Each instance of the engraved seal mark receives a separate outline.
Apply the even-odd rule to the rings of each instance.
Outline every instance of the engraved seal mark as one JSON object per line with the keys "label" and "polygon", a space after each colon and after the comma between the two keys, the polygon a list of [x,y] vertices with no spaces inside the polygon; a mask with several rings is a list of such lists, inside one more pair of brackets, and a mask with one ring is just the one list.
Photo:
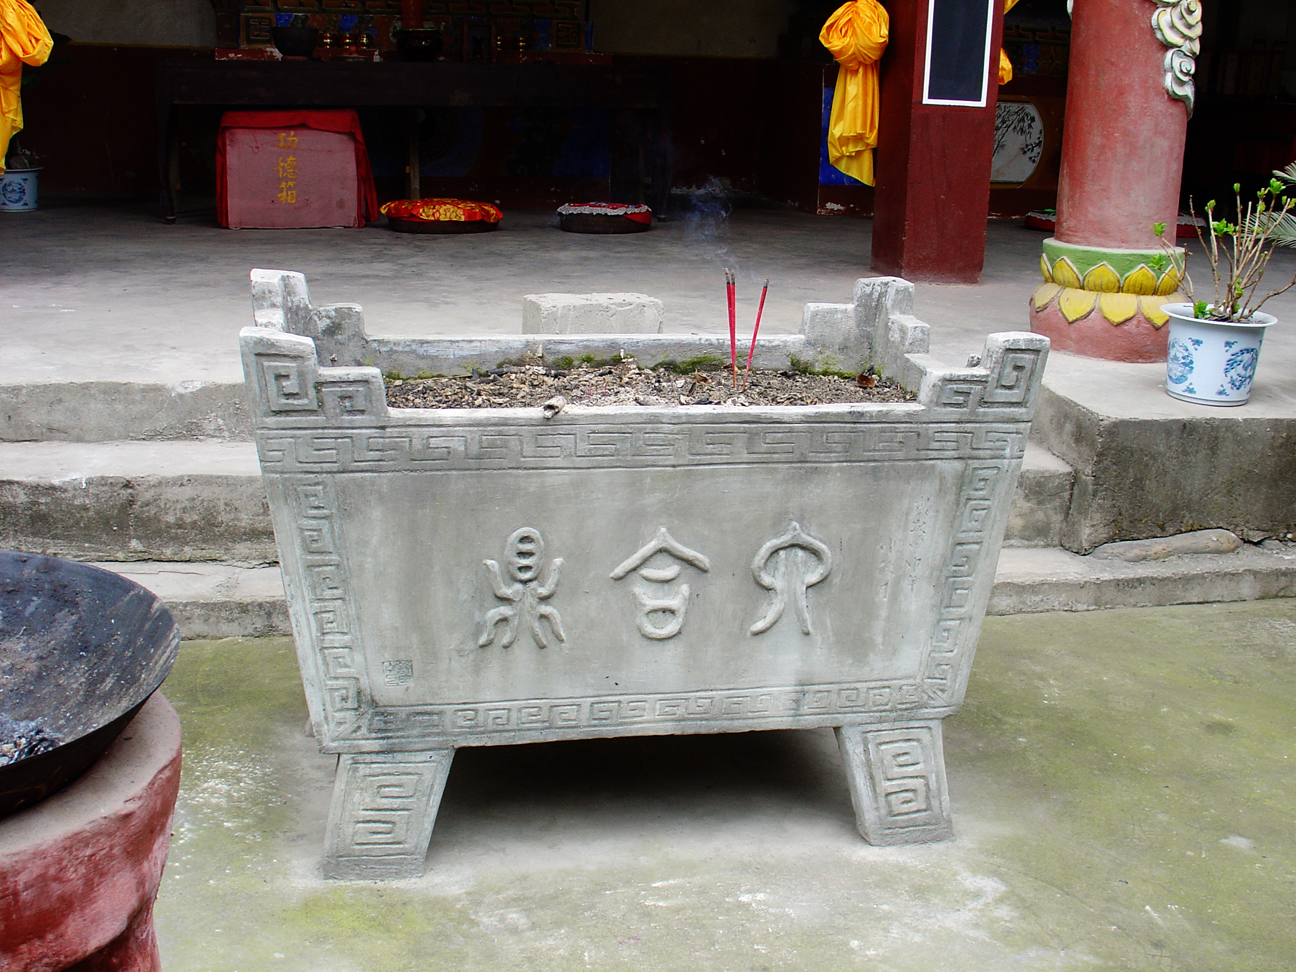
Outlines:
{"label": "engraved seal mark", "polygon": [[770,629],[782,616],[790,595],[803,634],[812,635],[807,593],[807,588],[819,583],[827,577],[832,567],[832,554],[825,544],[803,532],[797,522],[792,522],[787,532],[761,546],[752,564],[753,577],[760,586],[775,593],[766,615],[749,628],[752,635],[760,634]]}
{"label": "engraved seal mark", "polygon": [[[663,525],[651,541],[616,568],[610,576],[614,580],[620,580],[635,570],[643,580],[663,585],[678,579],[682,569],[680,563],[672,562],[656,567],[648,566],[648,561],[659,553],[664,553],[703,572],[709,572],[711,565],[707,557],[678,543]],[[634,588],[634,594],[639,609],[635,619],[637,628],[644,637],[654,640],[666,640],[675,636],[682,630],[691,590],[686,582],[665,596],[658,596],[656,589]],[[664,621],[658,622],[659,616],[664,616]]]}
{"label": "engraved seal mark", "polygon": [[386,660],[382,662],[382,666],[385,684],[392,686],[408,684],[413,678],[414,667],[411,658],[401,660]]}
{"label": "engraved seal mark", "polygon": [[485,614],[485,626],[478,640],[479,647],[486,647],[494,642],[497,628],[502,624],[504,628],[500,646],[507,649],[515,642],[520,621],[524,615],[532,639],[542,649],[550,646],[550,641],[541,622],[546,622],[553,636],[562,643],[566,640],[559,613],[551,606],[541,603],[552,596],[558,584],[563,559],[557,557],[550,562],[541,580],[544,542],[538,529],[523,527],[515,531],[507,540],[505,550],[505,568],[513,583],[506,583],[498,561],[488,560],[483,562],[489,573],[495,597],[508,603],[496,607]]}

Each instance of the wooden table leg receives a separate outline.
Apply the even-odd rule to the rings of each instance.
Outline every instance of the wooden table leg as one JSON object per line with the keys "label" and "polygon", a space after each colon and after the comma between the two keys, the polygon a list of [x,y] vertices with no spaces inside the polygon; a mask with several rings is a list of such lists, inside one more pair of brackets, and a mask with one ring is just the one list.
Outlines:
{"label": "wooden table leg", "polygon": [[407,163],[406,198],[411,199],[421,198],[420,182],[420,164],[419,123],[422,110],[418,107],[410,107],[407,112],[406,118],[408,154]]}

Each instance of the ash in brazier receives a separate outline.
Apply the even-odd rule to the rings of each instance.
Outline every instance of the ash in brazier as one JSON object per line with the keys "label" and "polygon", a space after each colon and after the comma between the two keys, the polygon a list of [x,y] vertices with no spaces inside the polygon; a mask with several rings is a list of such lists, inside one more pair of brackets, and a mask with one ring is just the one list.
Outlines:
{"label": "ash in brazier", "polygon": [[494,367],[525,352],[540,359],[595,354],[637,339],[637,353],[686,359],[707,352],[713,337],[535,336],[501,339],[494,355],[481,339],[386,340],[365,335],[357,307],[312,308],[300,276],[260,270],[254,288],[258,324],[242,332],[244,365],[304,683],[320,748],[340,755],[323,872],[333,878],[419,875],[456,747],[606,736],[832,726],[837,730],[861,833],[872,843],[932,842],[951,834],[940,721],[960,707],[1047,353],[1048,339],[1020,332],[990,336],[982,364],[941,370],[926,355],[926,326],[909,316],[913,287],[893,277],[859,281],[852,304],[809,306],[802,334],[761,341],[757,362],[787,367],[792,356],[858,372],[870,365],[918,390],[916,403],[740,408],[720,406],[569,408],[547,419],[541,409],[387,409],[379,368],[442,370]]}

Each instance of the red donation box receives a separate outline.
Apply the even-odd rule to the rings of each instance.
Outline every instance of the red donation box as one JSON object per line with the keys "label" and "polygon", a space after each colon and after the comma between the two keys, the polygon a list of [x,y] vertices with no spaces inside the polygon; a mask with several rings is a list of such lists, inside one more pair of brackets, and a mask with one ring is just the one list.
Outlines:
{"label": "red donation box", "polygon": [[228,112],[222,117],[217,154],[217,222],[232,229],[267,228],[358,227],[377,217],[376,197],[363,138],[355,111],[266,111]]}

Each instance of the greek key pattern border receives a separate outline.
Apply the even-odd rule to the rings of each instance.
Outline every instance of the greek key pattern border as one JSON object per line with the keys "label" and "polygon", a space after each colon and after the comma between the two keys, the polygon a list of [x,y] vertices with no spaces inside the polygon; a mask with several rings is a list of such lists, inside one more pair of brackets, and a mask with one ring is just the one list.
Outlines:
{"label": "greek key pattern border", "polygon": [[297,567],[290,588],[300,591],[309,642],[316,656],[324,712],[330,736],[350,734],[361,719],[365,677],[354,601],[342,552],[345,548],[337,510],[336,496],[327,477],[284,476],[280,478],[291,520]]}
{"label": "greek key pattern border", "polygon": [[923,663],[923,681],[929,704],[940,706],[952,704],[958,688],[958,678],[973,631],[969,628],[973,619],[973,591],[976,573],[992,523],[996,500],[1006,473],[1006,466],[970,463],[965,473],[960,493],[959,510],[954,539],[941,579],[940,602],[936,623]]}
{"label": "greek key pattern border", "polygon": [[566,428],[525,426],[449,429],[441,427],[390,426],[382,429],[258,430],[257,444],[264,473],[320,472],[325,473],[547,468],[575,469],[729,465],[862,463],[937,460],[1013,460],[1024,454],[1028,424],[886,423],[816,423],[787,428],[740,429],[718,424],[647,428],[592,424]]}
{"label": "greek key pattern border", "polygon": [[456,739],[496,734],[542,733],[557,730],[596,730],[648,726],[657,727],[704,723],[740,725],[747,722],[910,711],[924,707],[924,688],[915,680],[893,680],[848,684],[606,696],[411,706],[374,707],[348,732],[351,738],[428,741],[436,745],[453,746]]}

